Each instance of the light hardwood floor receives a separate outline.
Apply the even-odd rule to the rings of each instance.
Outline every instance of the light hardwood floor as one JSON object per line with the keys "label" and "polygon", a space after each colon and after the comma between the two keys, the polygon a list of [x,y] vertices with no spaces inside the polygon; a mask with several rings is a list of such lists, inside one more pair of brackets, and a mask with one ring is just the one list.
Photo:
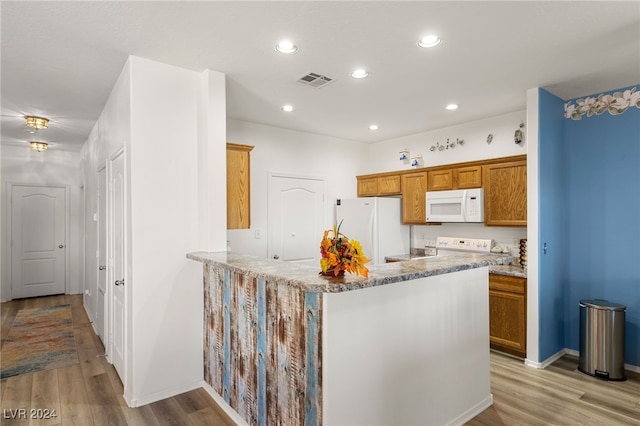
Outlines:
{"label": "light hardwood floor", "polygon": [[[105,360],[103,344],[93,330],[82,304],[82,295],[62,295],[10,301],[0,304],[1,325],[0,332],[2,346],[18,310],[65,304],[71,304],[74,331],[80,363],[67,367],[6,378],[0,381],[1,400],[0,405],[0,425],[79,425],[83,426],[100,425],[226,425],[235,425],[202,388],[134,409],[127,406],[123,398],[123,386],[113,366]],[[26,409],[27,418],[31,409],[41,409],[56,410],[56,417],[46,421],[31,419],[10,418],[17,409]]]}
{"label": "light hardwood floor", "polygon": [[590,425],[597,426],[632,425],[640,426],[640,374],[627,371],[627,380],[623,382],[604,381],[577,371],[578,361],[576,357],[566,355],[545,369],[537,369],[525,366],[522,360],[509,357],[491,352],[491,389],[494,396],[494,405],[466,424],[471,426],[486,425],[494,426],[505,425]]}
{"label": "light hardwood floor", "polygon": [[[0,381],[2,425],[30,425],[40,424],[59,425],[232,425],[233,423],[204,390],[199,389],[135,409],[127,407],[122,397],[123,389],[116,372],[103,356],[104,348],[90,325],[82,304],[82,295],[56,296],[19,300],[0,304],[1,325],[0,332],[0,346],[6,337],[18,310],[63,304],[72,305],[74,329],[80,363],[69,367],[8,378]],[[556,425],[640,425],[640,374],[627,372],[628,380],[624,382],[608,382],[593,378],[577,371],[578,360],[567,355],[544,370],[525,367],[523,361],[498,354],[491,353],[491,376],[494,405],[466,424],[471,426]],[[49,422],[37,422],[20,419],[8,419],[11,410],[38,408],[56,409],[58,417]]]}

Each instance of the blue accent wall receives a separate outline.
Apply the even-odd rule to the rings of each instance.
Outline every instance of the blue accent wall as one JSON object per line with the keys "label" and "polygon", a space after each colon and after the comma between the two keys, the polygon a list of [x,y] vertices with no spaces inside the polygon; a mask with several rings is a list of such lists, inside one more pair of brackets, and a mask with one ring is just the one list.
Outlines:
{"label": "blue accent wall", "polygon": [[564,277],[567,252],[566,237],[566,178],[565,151],[563,146],[564,130],[564,101],[544,90],[539,88],[539,156],[540,160],[538,181],[539,187],[539,265],[539,280],[538,284],[539,304],[539,359],[544,360],[565,348],[565,314],[566,310],[565,295],[566,290]]}
{"label": "blue accent wall", "polygon": [[[583,116],[581,120],[564,119],[564,144],[566,164],[566,207],[567,215],[565,235],[567,244],[565,274],[565,347],[579,351],[579,300],[584,299],[606,299],[627,306],[626,317],[625,362],[640,367],[640,108],[632,107],[622,114],[612,115],[607,112],[593,117]],[[542,306],[547,296],[541,290],[541,317],[545,315]],[[541,156],[541,174],[543,169],[542,163],[556,160]],[[541,327],[541,342],[546,340]]]}

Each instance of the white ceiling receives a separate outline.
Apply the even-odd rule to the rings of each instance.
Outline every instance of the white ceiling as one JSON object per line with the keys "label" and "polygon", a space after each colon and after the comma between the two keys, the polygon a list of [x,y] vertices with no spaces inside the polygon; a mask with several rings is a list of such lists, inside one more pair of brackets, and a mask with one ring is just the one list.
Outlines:
{"label": "white ceiling", "polygon": [[[212,69],[227,74],[227,113],[233,118],[365,142],[374,142],[523,109],[528,88],[543,87],[565,100],[640,83],[640,1],[586,1],[410,2],[390,1],[200,2],[130,1],[107,2],[1,1],[1,60],[2,144],[25,145],[32,136],[26,132],[22,115],[39,115],[51,118],[50,128],[39,132],[37,138],[51,143],[55,149],[79,150],[97,119],[128,55],[135,55],[194,70]],[[295,81],[311,71],[335,78],[335,82],[318,90],[302,86]],[[300,48],[296,55],[282,55],[273,48],[281,38],[292,38]],[[416,41],[428,33],[439,33],[443,43],[434,49],[418,49]],[[369,78],[358,80],[349,77],[355,67],[366,67],[370,72]],[[460,105],[458,112],[445,111],[444,106],[452,101]],[[279,109],[285,103],[294,104],[295,112],[285,113]],[[368,131],[368,125],[375,122],[381,127],[379,131]]]}

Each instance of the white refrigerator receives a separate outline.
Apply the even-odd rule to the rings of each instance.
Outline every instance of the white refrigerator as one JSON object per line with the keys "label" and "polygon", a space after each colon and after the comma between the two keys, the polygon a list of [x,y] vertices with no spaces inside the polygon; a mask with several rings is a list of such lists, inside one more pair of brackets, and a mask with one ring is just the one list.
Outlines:
{"label": "white refrigerator", "polygon": [[385,256],[406,254],[410,253],[410,226],[402,224],[401,198],[373,197],[360,197],[362,198],[340,199],[336,200],[336,223],[343,221],[339,231],[350,239],[354,239],[361,243],[365,256],[371,259],[370,264],[385,264]]}

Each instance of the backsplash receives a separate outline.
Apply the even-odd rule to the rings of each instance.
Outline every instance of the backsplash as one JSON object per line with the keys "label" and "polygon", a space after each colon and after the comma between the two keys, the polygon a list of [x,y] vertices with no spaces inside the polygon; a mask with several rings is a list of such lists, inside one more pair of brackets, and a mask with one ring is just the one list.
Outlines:
{"label": "backsplash", "polygon": [[438,236],[449,237],[482,238],[494,240],[494,244],[508,249],[512,255],[519,256],[520,244],[520,239],[527,238],[527,228],[517,227],[488,227],[480,223],[443,223],[442,225],[430,226],[415,225],[411,227],[411,244],[412,248],[423,248],[427,245],[435,245],[435,241]]}

